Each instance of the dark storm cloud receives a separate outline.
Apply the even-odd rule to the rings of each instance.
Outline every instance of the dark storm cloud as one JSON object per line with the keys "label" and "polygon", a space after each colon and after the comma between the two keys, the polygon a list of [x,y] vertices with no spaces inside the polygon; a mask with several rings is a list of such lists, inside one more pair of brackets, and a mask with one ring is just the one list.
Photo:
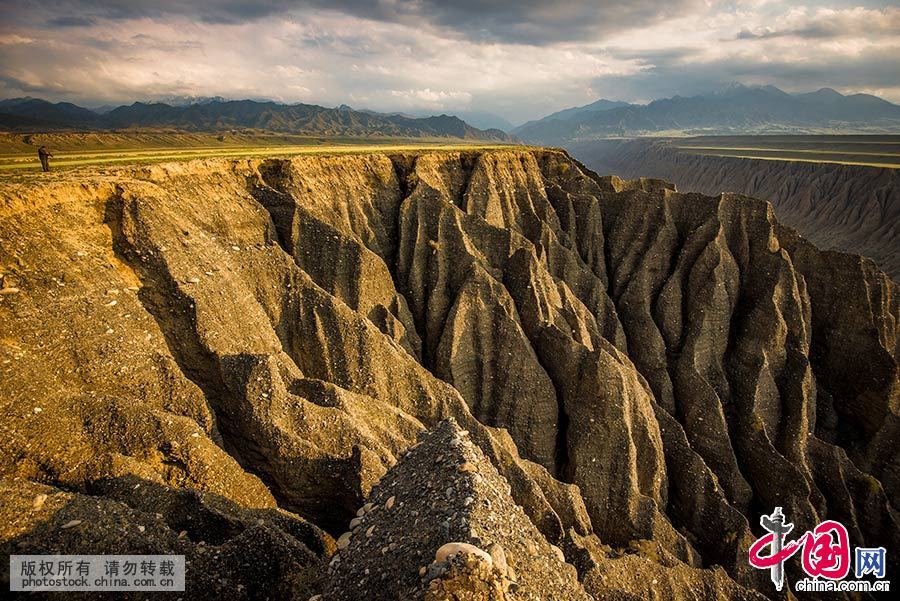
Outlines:
{"label": "dark storm cloud", "polygon": [[377,21],[442,28],[464,38],[479,41],[524,43],[538,45],[564,41],[596,40],[603,35],[664,20],[702,4],[702,0],[606,0],[602,1],[568,0],[460,0],[452,1],[426,0],[270,0],[255,1],[237,0],[213,0],[186,2],[171,0],[140,2],[121,0],[46,0],[38,4],[22,0],[10,0],[3,12],[12,23],[57,27],[67,27],[88,24],[97,19],[117,20],[139,18],[157,19],[179,16],[214,24],[234,24],[274,16],[288,16],[304,9],[335,11]]}
{"label": "dark storm cloud", "polygon": [[96,21],[90,18],[75,16],[66,16],[62,17],[52,18],[45,22],[46,26],[53,28],[80,27],[88,27],[94,25]]}
{"label": "dark storm cloud", "polygon": [[634,60],[644,64],[657,64],[661,63],[670,64],[676,61],[682,61],[697,56],[701,51],[700,49],[687,47],[670,47],[663,49],[642,50],[638,49],[615,47],[617,48],[603,48],[603,52],[614,55],[616,58],[626,60]]}
{"label": "dark storm cloud", "polygon": [[16,24],[37,25],[42,24],[48,27],[66,27],[99,19],[119,20],[141,18],[159,19],[172,16],[181,16],[209,23],[238,23],[283,13],[295,7],[301,7],[307,3],[282,0],[249,1],[243,0],[214,0],[187,2],[172,0],[155,0],[151,2],[124,0],[44,0],[39,3],[28,0],[6,0],[2,12],[4,17]]}
{"label": "dark storm cloud", "polygon": [[344,103],[386,111],[491,110],[519,123],[568,106],[586,104],[600,97],[633,101],[702,93],[726,83],[773,84],[791,91],[831,86],[844,91],[865,90],[900,101],[900,8],[879,0],[793,0],[786,3],[758,0],[649,0],[589,2],[585,0],[379,0],[271,0],[143,1],[135,0],[0,0],[0,96],[36,95],[50,99],[107,104],[182,95],[267,98],[331,105]]}
{"label": "dark storm cloud", "polygon": [[565,41],[596,40],[606,34],[660,21],[702,4],[702,0],[607,0],[603,1],[565,0],[459,0],[451,2],[431,0],[368,2],[356,0],[338,0],[333,2],[318,2],[319,7],[333,7],[348,13],[369,18],[395,22],[409,22],[417,20],[455,31],[470,39],[488,41],[543,44]]}

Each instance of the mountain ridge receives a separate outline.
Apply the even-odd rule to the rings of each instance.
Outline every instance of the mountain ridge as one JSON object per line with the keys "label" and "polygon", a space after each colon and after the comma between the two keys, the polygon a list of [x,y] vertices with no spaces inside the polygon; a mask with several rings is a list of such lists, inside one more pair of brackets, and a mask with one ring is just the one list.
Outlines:
{"label": "mountain ridge", "polygon": [[509,142],[514,140],[500,129],[479,130],[457,117],[448,115],[413,117],[356,111],[344,105],[333,109],[309,104],[280,104],[272,101],[211,99],[184,105],[137,102],[100,113],[69,103],[52,103],[39,99],[20,98],[0,101],[0,124],[12,130],[27,131],[66,131],[80,129],[148,129],[171,128],[194,132],[249,128],[277,132],[285,132],[324,136],[442,137]]}
{"label": "mountain ridge", "polygon": [[737,84],[711,92],[688,97],[676,96],[656,100],[644,105],[632,104],[601,111],[576,112],[563,119],[552,117],[560,112],[514,129],[511,133],[527,142],[548,145],[563,145],[567,143],[612,137],[630,137],[657,134],[661,132],[682,132],[687,134],[770,133],[816,133],[827,130],[868,131],[883,133],[900,131],[900,106],[868,94],[843,95],[833,90],[791,95],[773,86],[745,86]]}
{"label": "mountain ridge", "polygon": [[531,120],[513,129],[519,130],[541,122],[557,120],[566,120],[576,118],[580,118],[591,113],[631,106],[633,104],[622,101],[615,101],[604,99],[600,99],[586,105],[564,109],[550,114],[539,119]]}

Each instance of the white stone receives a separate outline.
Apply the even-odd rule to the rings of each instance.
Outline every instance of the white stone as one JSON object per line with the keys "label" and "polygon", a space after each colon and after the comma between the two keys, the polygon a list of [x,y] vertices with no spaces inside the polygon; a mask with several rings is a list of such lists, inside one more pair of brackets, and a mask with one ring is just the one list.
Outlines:
{"label": "white stone", "polygon": [[458,542],[453,542],[442,545],[436,552],[435,557],[435,562],[443,562],[452,557],[460,554],[473,555],[484,561],[489,567],[493,567],[493,561],[490,554],[479,548],[468,543]]}

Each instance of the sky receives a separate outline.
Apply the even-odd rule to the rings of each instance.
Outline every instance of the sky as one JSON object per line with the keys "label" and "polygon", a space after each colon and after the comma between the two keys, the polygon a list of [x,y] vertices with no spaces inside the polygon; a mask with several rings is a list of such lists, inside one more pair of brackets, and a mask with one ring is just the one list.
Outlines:
{"label": "sky", "polygon": [[0,0],[0,98],[31,96],[92,106],[111,105],[184,96],[268,99],[388,111],[425,112],[482,111],[495,113],[517,124],[563,108],[586,104],[600,98],[638,102],[676,95],[692,96],[732,83],[775,85],[791,93],[830,87],[842,92],[867,92],[900,103],[900,7],[896,0],[819,1],[727,0],[463,0],[447,1],[425,0],[156,0],[150,3],[131,0]]}

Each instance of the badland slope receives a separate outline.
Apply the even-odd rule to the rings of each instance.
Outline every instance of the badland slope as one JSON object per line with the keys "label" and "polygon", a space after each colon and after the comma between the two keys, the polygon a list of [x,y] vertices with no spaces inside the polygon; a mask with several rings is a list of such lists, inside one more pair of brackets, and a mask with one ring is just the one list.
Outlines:
{"label": "badland slope", "polygon": [[[0,539],[3,552],[175,552],[188,556],[188,598],[225,590],[230,598],[351,598],[367,575],[370,595],[420,593],[431,599],[643,599],[754,599],[775,594],[767,574],[748,567],[747,547],[759,533],[758,518],[778,504],[802,532],[827,516],[846,523],[855,545],[898,547],[898,294],[896,285],[867,258],[820,251],[775,220],[771,204],[740,195],[679,194],[665,181],[600,178],[560,151],[511,149],[196,161],[23,177],[0,187],[0,400],[4,419],[0,434]],[[490,565],[477,553],[435,557],[445,543],[467,543],[491,556]]]}
{"label": "badland slope", "polygon": [[661,140],[634,140],[594,142],[573,145],[572,152],[592,168],[604,173],[615,173],[626,178],[643,176],[661,178],[676,184],[679,190],[715,195],[728,191],[769,200],[773,204],[778,221],[795,229],[822,249],[853,253],[869,257],[896,281],[900,280],[900,169],[870,166],[713,156],[706,156],[679,151],[673,142]]}

